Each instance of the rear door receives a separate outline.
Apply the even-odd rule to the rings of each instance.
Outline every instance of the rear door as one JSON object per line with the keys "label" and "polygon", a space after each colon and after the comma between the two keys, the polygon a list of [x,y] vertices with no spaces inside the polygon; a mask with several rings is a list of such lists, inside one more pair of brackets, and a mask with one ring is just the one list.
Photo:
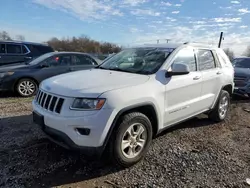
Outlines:
{"label": "rear door", "polygon": [[36,72],[36,76],[37,80],[41,81],[45,79],[49,78],[53,76],[59,75],[61,74],[70,72],[70,69],[71,55],[65,54],[61,54],[59,55],[55,55],[51,57],[40,63],[40,67],[38,71]]}
{"label": "rear door", "polygon": [[209,109],[213,104],[218,94],[218,93],[221,89],[223,73],[221,69],[221,67],[217,62],[216,64],[217,61],[214,55],[211,50],[207,49],[197,49],[196,52],[198,63],[199,71],[201,72],[203,80],[202,85],[202,91],[201,93],[202,103],[201,105]]}
{"label": "rear door", "polygon": [[89,69],[98,65],[96,61],[91,57],[87,55],[83,54],[84,55],[80,54],[75,54],[71,56],[72,59],[71,60],[70,71],[75,71]]}

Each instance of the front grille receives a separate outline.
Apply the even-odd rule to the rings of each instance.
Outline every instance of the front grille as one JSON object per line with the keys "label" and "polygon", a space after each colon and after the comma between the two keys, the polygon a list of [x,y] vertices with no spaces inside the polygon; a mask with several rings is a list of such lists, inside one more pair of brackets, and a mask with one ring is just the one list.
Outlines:
{"label": "front grille", "polygon": [[54,95],[49,94],[43,91],[39,90],[39,91],[36,96],[35,100],[39,106],[46,110],[60,114],[63,104],[65,99],[62,98]]}

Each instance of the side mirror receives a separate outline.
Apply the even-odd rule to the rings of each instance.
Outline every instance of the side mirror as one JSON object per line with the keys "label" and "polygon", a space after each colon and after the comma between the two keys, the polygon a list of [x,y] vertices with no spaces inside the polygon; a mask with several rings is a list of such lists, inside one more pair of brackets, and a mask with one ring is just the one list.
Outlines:
{"label": "side mirror", "polygon": [[190,70],[188,65],[179,63],[175,64],[174,64],[172,68],[172,71],[167,71],[166,76],[168,77],[170,76],[183,75],[189,74]]}

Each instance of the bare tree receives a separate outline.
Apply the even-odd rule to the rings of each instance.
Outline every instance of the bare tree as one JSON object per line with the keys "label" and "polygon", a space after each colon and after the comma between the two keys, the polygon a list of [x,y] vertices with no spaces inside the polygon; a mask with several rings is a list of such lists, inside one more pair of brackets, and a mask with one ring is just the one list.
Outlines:
{"label": "bare tree", "polygon": [[249,45],[243,55],[249,57],[250,57],[250,47]]}
{"label": "bare tree", "polygon": [[118,53],[121,49],[121,47],[117,45],[111,43],[95,41],[84,35],[79,36],[81,37],[71,37],[73,38],[67,37],[68,38],[65,37],[61,39],[55,38],[57,37],[51,38],[48,42],[48,43],[54,50],[59,51],[71,51],[82,52],[100,54]]}
{"label": "bare tree", "polygon": [[224,48],[224,51],[231,61],[233,61],[234,57],[234,53],[230,48],[226,48],[225,50]]}
{"label": "bare tree", "polygon": [[22,35],[16,35],[15,39],[16,37],[16,40],[23,41],[25,40],[25,37]]}
{"label": "bare tree", "polygon": [[2,31],[1,33],[0,31],[0,40],[12,40],[8,33],[6,31]]}

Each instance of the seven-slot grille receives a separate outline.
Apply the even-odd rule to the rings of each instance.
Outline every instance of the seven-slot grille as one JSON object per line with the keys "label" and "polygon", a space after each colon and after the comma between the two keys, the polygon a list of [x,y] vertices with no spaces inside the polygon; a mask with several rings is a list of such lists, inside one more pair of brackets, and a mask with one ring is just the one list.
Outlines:
{"label": "seven-slot grille", "polygon": [[246,84],[247,78],[248,77],[242,76],[235,76],[234,78],[235,86],[238,87],[242,87],[246,86],[247,82]]}
{"label": "seven-slot grille", "polygon": [[35,99],[39,106],[41,106],[43,108],[52,112],[56,112],[56,113],[60,114],[64,101],[64,99],[57,96],[52,95],[44,92],[44,91],[39,90],[39,92],[37,94]]}

